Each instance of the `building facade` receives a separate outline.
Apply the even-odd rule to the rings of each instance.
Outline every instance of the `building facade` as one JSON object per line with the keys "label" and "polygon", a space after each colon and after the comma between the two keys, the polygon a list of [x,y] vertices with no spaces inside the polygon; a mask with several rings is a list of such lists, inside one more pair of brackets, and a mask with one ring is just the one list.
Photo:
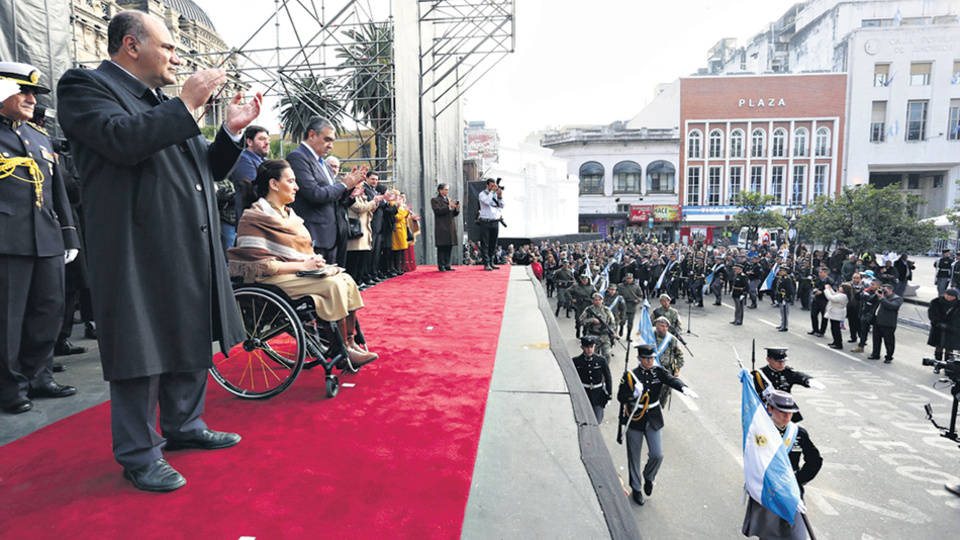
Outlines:
{"label": "building facade", "polygon": [[818,74],[814,75],[782,75],[695,77],[681,79],[680,119],[682,127],[682,150],[680,156],[680,201],[687,223],[723,226],[738,210],[736,198],[740,192],[749,191],[774,196],[774,206],[804,206],[819,196],[837,194],[841,188],[846,97],[846,74]]}

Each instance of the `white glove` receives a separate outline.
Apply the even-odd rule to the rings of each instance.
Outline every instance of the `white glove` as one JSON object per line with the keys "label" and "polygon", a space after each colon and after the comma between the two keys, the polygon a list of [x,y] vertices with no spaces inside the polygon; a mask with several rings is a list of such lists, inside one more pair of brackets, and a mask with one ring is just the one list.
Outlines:
{"label": "white glove", "polygon": [[694,399],[698,399],[698,394],[688,387],[684,387],[682,391],[683,395],[685,395],[689,397]]}
{"label": "white glove", "polygon": [[0,101],[5,100],[11,96],[20,93],[21,89],[19,84],[11,80],[3,78],[0,78]]}
{"label": "white glove", "polygon": [[633,398],[638,399],[640,397],[643,392],[643,385],[642,383],[638,381],[636,385],[633,394]]}
{"label": "white glove", "polygon": [[67,249],[65,252],[65,264],[69,264],[77,258],[79,251],[78,249]]}
{"label": "white glove", "polygon": [[818,390],[822,391],[826,389],[825,385],[819,382],[818,380],[814,379],[809,379],[808,382],[809,387]]}

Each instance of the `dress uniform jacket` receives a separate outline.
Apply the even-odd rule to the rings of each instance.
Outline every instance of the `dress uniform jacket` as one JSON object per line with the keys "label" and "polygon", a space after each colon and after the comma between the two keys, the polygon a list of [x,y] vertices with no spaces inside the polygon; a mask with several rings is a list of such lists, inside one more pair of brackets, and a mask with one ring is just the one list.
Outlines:
{"label": "dress uniform jacket", "polygon": [[107,60],[95,70],[71,69],[59,80],[59,121],[73,147],[80,178],[93,301],[105,380],[137,378],[171,372],[207,370],[211,365],[210,342],[219,340],[225,350],[244,339],[242,324],[234,300],[220,240],[214,181],[226,177],[242,150],[222,128],[212,144],[206,143],[192,114],[179,98],[162,101],[147,86]]}
{"label": "dress uniform jacket", "polygon": [[[751,373],[756,390],[759,395],[763,396],[763,391],[767,388],[768,382],[772,385],[774,389],[784,391],[790,393],[793,386],[798,384],[809,388],[809,381],[813,378],[802,372],[797,371],[788,366],[780,371],[776,371],[768,366],[763,366],[760,370],[756,370]],[[798,422],[802,421],[802,416],[800,412],[796,412],[793,416],[793,421]]]}
{"label": "dress uniform jacket", "polygon": [[636,385],[638,381],[643,384],[643,389],[639,398],[640,404],[632,415],[628,424],[628,429],[644,430],[648,427],[655,430],[663,429],[664,423],[660,398],[664,384],[680,392],[687,385],[660,366],[654,365],[648,370],[640,366],[633,370],[625,373],[621,379],[617,398],[622,407],[625,407],[626,414],[633,412],[637,401],[633,396]]}
{"label": "dress uniform jacket", "polygon": [[589,356],[582,354],[573,358],[573,363],[585,391],[592,405],[603,407],[609,401],[612,394],[612,379],[607,358],[596,354]]}

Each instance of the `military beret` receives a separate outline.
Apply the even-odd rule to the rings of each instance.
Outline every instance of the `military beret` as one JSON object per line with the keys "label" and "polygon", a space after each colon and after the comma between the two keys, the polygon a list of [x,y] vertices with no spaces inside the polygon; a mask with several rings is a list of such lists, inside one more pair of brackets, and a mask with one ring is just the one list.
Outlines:
{"label": "military beret", "polygon": [[627,273],[624,275],[624,279],[630,279],[634,278],[634,275],[631,273]]}
{"label": "military beret", "polygon": [[661,294],[659,297],[660,300],[671,300],[671,298],[668,294],[664,293],[665,294]]}
{"label": "military beret", "polygon": [[658,316],[653,322],[654,324],[661,323],[661,322],[669,325],[671,323],[670,322],[667,318],[663,316]]}
{"label": "military beret", "polygon": [[594,293],[591,295],[591,299],[601,299],[604,297],[599,293]]}

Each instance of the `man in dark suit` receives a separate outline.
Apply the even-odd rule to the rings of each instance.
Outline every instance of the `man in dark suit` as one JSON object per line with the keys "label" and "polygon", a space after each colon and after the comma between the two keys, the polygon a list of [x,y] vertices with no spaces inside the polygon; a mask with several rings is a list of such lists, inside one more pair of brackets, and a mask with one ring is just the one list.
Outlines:
{"label": "man in dark suit", "polygon": [[876,321],[874,326],[872,354],[866,358],[872,360],[879,360],[881,342],[884,346],[885,350],[884,362],[888,364],[893,361],[895,348],[895,333],[898,321],[898,313],[903,301],[902,297],[894,294],[894,284],[884,283],[877,294],[879,304],[876,314]]}
{"label": "man in dark suit", "polygon": [[51,91],[39,84],[39,70],[27,64],[4,62],[0,64],[0,78],[10,89],[1,94],[0,123],[0,239],[0,407],[8,413],[19,414],[32,409],[31,397],[66,397],[76,393],[75,387],[56,384],[52,377],[54,350],[64,311],[64,282],[65,262],[72,262],[79,250],[79,238],[73,222],[63,176],[54,158],[53,147],[44,132],[26,121],[33,117],[37,94]]}
{"label": "man in dark suit", "polygon": [[[185,80],[177,98],[170,99],[158,89],[175,82],[180,60],[172,37],[162,20],[132,9],[115,14],[108,27],[108,52],[111,57],[95,70],[71,69],[64,74],[58,86],[61,125],[71,143],[81,180],[91,284],[104,377],[110,383],[113,454],[137,489],[170,492],[185,484],[185,479],[164,460],[160,449],[220,449],[239,443],[239,435],[210,431],[202,419],[212,340],[219,341],[222,352],[244,339],[242,325],[234,300],[218,235],[218,220],[214,181],[226,177],[239,156],[241,131],[260,113],[260,95],[244,106],[238,93],[226,109],[226,120],[212,145],[204,140],[192,112],[206,104],[214,89],[227,81],[224,69],[201,70]],[[159,410],[160,434],[155,430]]]}
{"label": "man in dark suit", "polygon": [[337,222],[337,212],[341,201],[348,198],[353,189],[364,179],[360,175],[349,175],[342,181],[337,180],[330,166],[323,160],[332,149],[335,138],[335,131],[330,121],[315,115],[307,123],[302,144],[287,156],[287,160],[290,164],[300,189],[292,206],[297,215],[301,217],[314,242],[314,251],[331,264],[337,262],[339,233]]}
{"label": "man in dark suit", "polygon": [[435,244],[437,248],[438,271],[454,271],[451,265],[451,253],[453,246],[458,244],[456,218],[460,212],[460,202],[448,199],[449,189],[449,184],[441,183],[438,187],[438,195],[431,200],[431,206],[434,216]]}
{"label": "man in dark suit", "polygon": [[270,140],[268,130],[262,126],[250,125],[244,130],[244,139],[246,147],[242,152],[229,178],[234,185],[236,192],[236,219],[238,223],[242,215],[243,207],[244,184],[247,180],[252,183],[256,176],[258,166],[269,156],[270,148]]}

